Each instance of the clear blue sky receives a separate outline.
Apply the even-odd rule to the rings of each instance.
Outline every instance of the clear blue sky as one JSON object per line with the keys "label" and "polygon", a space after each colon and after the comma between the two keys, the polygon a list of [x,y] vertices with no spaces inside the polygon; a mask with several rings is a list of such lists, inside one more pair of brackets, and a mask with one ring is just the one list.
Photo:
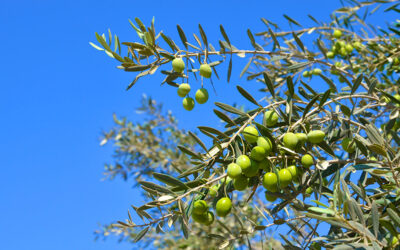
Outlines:
{"label": "clear blue sky", "polygon": [[251,48],[245,31],[248,27],[254,32],[263,30],[264,26],[260,21],[261,16],[279,23],[287,23],[281,14],[287,14],[306,24],[306,13],[312,13],[315,17],[327,20],[331,11],[339,6],[339,1],[297,0],[265,1],[150,1],[54,1],[46,0],[22,1],[3,1],[0,13],[2,59],[0,74],[0,130],[2,134],[0,144],[1,171],[0,192],[0,240],[2,249],[59,249],[130,249],[131,245],[117,243],[115,239],[94,242],[93,232],[97,227],[97,223],[107,223],[113,220],[126,218],[126,212],[130,204],[140,204],[142,199],[129,184],[121,180],[101,181],[103,164],[111,161],[112,147],[99,147],[100,132],[112,127],[112,113],[128,116],[133,120],[142,119],[132,111],[138,106],[141,95],[145,93],[162,102],[178,116],[181,126],[187,129],[194,129],[196,125],[216,125],[217,119],[211,117],[211,103],[217,101],[231,103],[230,97],[234,96],[238,102],[244,100],[236,94],[234,84],[242,84],[245,88],[256,89],[260,85],[237,78],[244,62],[235,57],[234,72],[230,86],[225,83],[226,71],[221,71],[222,81],[215,80],[218,96],[212,94],[209,103],[190,113],[184,111],[174,89],[167,86],[159,87],[161,77],[155,76],[138,82],[134,88],[127,92],[124,87],[133,79],[133,75],[116,69],[117,62],[89,46],[88,41],[95,41],[94,32],[105,33],[108,28],[117,33],[122,41],[137,39],[127,20],[139,16],[147,25],[152,17],[156,16],[156,30],[163,30],[173,38],[177,38],[176,24],[180,23],[188,36],[197,30],[197,24],[201,23],[212,43],[219,47],[217,41],[220,37],[219,24],[223,24],[233,44],[242,48]]}

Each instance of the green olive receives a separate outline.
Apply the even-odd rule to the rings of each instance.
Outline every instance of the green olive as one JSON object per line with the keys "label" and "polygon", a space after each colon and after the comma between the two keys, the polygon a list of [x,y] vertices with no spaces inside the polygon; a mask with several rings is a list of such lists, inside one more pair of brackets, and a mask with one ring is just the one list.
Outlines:
{"label": "green olive", "polygon": [[333,33],[333,37],[338,39],[339,38],[342,36],[342,32],[339,30],[335,29]]}
{"label": "green olive", "polygon": [[319,130],[314,130],[316,131],[312,131],[307,134],[307,138],[309,142],[316,144],[320,143],[324,140],[325,134],[323,131]]}
{"label": "green olive", "polygon": [[216,204],[216,212],[218,216],[223,217],[224,217],[229,214],[232,208],[232,203],[230,199],[226,197],[219,199]]}
{"label": "green olive", "polygon": [[262,185],[268,190],[272,192],[276,192],[278,189],[277,185],[278,181],[278,178],[276,174],[272,172],[268,172],[270,173],[266,173],[263,177]]}
{"label": "green olive", "polygon": [[284,169],[279,170],[278,174],[280,182],[280,186],[283,188],[287,187],[291,182],[293,177],[289,170],[284,168]]}
{"label": "green olive", "polygon": [[195,98],[198,103],[201,104],[202,104],[206,103],[209,97],[208,92],[206,89],[202,88],[198,90],[197,90],[195,94]]}
{"label": "green olive", "polygon": [[250,158],[246,155],[243,155],[239,156],[236,160],[236,164],[240,166],[242,170],[242,172],[243,172],[250,168],[251,166],[251,162]]}
{"label": "green olive", "polygon": [[174,60],[173,58],[172,65],[173,69],[175,72],[182,73],[185,67],[185,65],[184,61],[180,58],[175,58]]}
{"label": "green olive", "polygon": [[210,78],[212,73],[212,71],[211,67],[207,64],[202,64],[200,67],[199,72],[200,70],[200,75],[206,78]]}
{"label": "green olive", "polygon": [[254,160],[256,161],[260,161],[264,159],[266,155],[265,149],[263,147],[259,146],[255,146],[251,151],[250,157]]}
{"label": "green olive", "polygon": [[195,103],[193,99],[194,98],[189,97],[185,97],[187,98],[184,98],[182,103],[183,103],[184,110],[185,109],[189,111],[191,111],[194,107]]}
{"label": "green olive", "polygon": [[245,190],[248,186],[249,182],[249,180],[246,176],[242,175],[239,176],[239,177],[233,180],[233,185],[235,189],[236,190],[241,191]]}
{"label": "green olive", "polygon": [[184,97],[189,93],[191,89],[190,85],[186,83],[183,83],[179,85],[178,90],[177,92],[180,97]]}
{"label": "green olive", "polygon": [[343,150],[344,150],[349,153],[353,153],[356,149],[356,147],[355,142],[351,141],[353,140],[349,138],[344,138],[342,141],[341,145],[342,145]]}
{"label": "green olive", "polygon": [[240,166],[234,163],[230,163],[227,168],[227,173],[230,178],[235,179],[241,176],[242,174],[242,170]]}
{"label": "green olive", "polygon": [[267,127],[271,127],[275,125],[278,121],[279,118],[277,113],[273,110],[269,110],[264,113],[264,125],[265,123]]}
{"label": "green olive", "polygon": [[246,141],[250,143],[254,143],[258,141],[257,140],[259,136],[259,134],[257,130],[254,126],[247,126],[243,131],[242,133]]}
{"label": "green olive", "polygon": [[206,202],[203,200],[198,200],[194,202],[193,209],[193,213],[198,214],[203,214],[208,210],[208,206]]}
{"label": "green olive", "polygon": [[302,165],[307,168],[308,168],[314,164],[314,162],[313,158],[310,154],[306,154],[302,156],[301,161]]}
{"label": "green olive", "polygon": [[293,133],[289,132],[285,134],[283,138],[283,142],[284,146],[290,149],[294,150],[296,147],[298,143],[298,139],[296,135]]}
{"label": "green olive", "polygon": [[272,150],[272,144],[269,138],[259,137],[258,136],[257,142],[257,146],[261,147],[265,150],[265,154],[268,155],[269,155]]}

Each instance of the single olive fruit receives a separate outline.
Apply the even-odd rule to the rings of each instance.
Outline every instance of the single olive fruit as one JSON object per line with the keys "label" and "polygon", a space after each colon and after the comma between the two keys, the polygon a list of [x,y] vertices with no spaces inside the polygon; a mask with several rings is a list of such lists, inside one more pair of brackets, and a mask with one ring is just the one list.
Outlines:
{"label": "single olive fruit", "polygon": [[304,133],[297,133],[295,134],[298,140],[299,145],[300,144],[304,144],[307,140],[307,135]]}
{"label": "single olive fruit", "polygon": [[358,51],[360,51],[362,49],[362,45],[361,42],[357,41],[353,43],[353,47]]}
{"label": "single olive fruit", "polygon": [[198,214],[203,214],[208,210],[208,206],[206,202],[203,200],[198,200],[194,202],[193,209],[193,213]]}
{"label": "single olive fruit", "polygon": [[258,136],[259,138],[259,133],[255,127],[253,126],[247,126],[243,131],[242,133],[246,141],[250,142],[248,143],[253,143],[257,142]]}
{"label": "single olive fruit", "polygon": [[233,185],[235,189],[236,190],[241,191],[245,190],[248,186],[249,182],[249,180],[246,176],[242,175],[239,176],[239,177],[233,180]]}
{"label": "single olive fruit", "polygon": [[399,65],[400,63],[400,59],[396,57],[396,58],[393,59],[393,65]]}
{"label": "single olive fruit", "polygon": [[290,184],[292,180],[292,176],[289,170],[284,168],[284,169],[279,170],[278,174],[280,182],[281,189],[286,187]]}
{"label": "single olive fruit", "polygon": [[308,168],[314,164],[314,162],[313,158],[310,154],[306,154],[302,156],[301,161],[302,165],[307,168]]}
{"label": "single olive fruit", "polygon": [[289,132],[285,134],[283,138],[283,142],[284,146],[290,149],[294,150],[296,147],[298,143],[298,139],[296,135],[293,133]]}
{"label": "single olive fruit", "polygon": [[251,159],[251,163],[250,168],[247,169],[243,171],[244,175],[248,177],[252,177],[257,175],[259,168],[258,162],[255,161]]}
{"label": "single olive fruit", "polygon": [[316,130],[312,131],[307,134],[307,138],[309,142],[316,144],[317,144],[323,141],[325,136],[325,133],[323,131],[319,130]]}
{"label": "single olive fruit", "polygon": [[274,202],[277,198],[277,197],[267,193],[268,192],[265,192],[265,196],[266,200],[270,202]]}
{"label": "single olive fruit", "polygon": [[184,97],[189,93],[191,89],[190,85],[186,83],[183,83],[179,85],[178,90],[177,92],[180,97]]}
{"label": "single olive fruit", "polygon": [[322,70],[318,68],[316,68],[312,70],[312,74],[315,75],[320,75],[322,72]]}
{"label": "single olive fruit", "polygon": [[349,153],[353,153],[355,151],[356,147],[355,142],[352,142],[352,139],[348,138],[344,138],[341,143],[343,150],[344,150]]}
{"label": "single olive fruit", "polygon": [[211,67],[207,64],[202,64],[200,67],[199,72],[200,70],[200,75],[206,78],[210,78],[212,73],[212,71]]}
{"label": "single olive fruit", "polygon": [[346,57],[348,53],[345,47],[343,47],[339,50],[339,54],[344,57]]}
{"label": "single olive fruit", "polygon": [[192,213],[192,215],[191,215],[194,221],[201,224],[205,224],[207,221],[207,213],[199,214]]}
{"label": "single olive fruit", "polygon": [[256,161],[260,161],[264,159],[266,155],[265,149],[263,147],[259,146],[255,146],[251,151],[250,157],[252,157],[250,158]]}
{"label": "single olive fruit", "polygon": [[175,58],[174,60],[173,58],[172,65],[173,69],[175,72],[182,73],[185,67],[185,65],[184,61],[180,58]]}
{"label": "single olive fruit", "polygon": [[209,97],[208,92],[206,89],[202,88],[198,90],[197,90],[195,94],[195,98],[198,103],[201,104],[202,104],[206,103]]}
{"label": "single olive fruit", "polygon": [[277,113],[273,110],[269,110],[264,113],[264,125],[265,123],[267,127],[271,127],[275,125],[278,121],[279,118]]}
{"label": "single olive fruit", "polygon": [[189,97],[185,97],[187,98],[184,98],[182,103],[183,103],[184,110],[185,109],[189,111],[191,111],[194,107],[195,103],[193,99],[194,98]]}
{"label": "single olive fruit", "polygon": [[311,72],[309,71],[304,71],[302,74],[303,77],[310,77],[311,76]]}
{"label": "single olive fruit", "polygon": [[340,38],[342,36],[342,32],[339,30],[335,29],[333,33],[333,37],[338,38]]}
{"label": "single olive fruit", "polygon": [[236,160],[236,164],[239,165],[242,170],[242,172],[243,172],[250,168],[251,166],[251,162],[250,158],[246,155],[243,155],[239,156]]}
{"label": "single olive fruit", "polygon": [[217,195],[219,187],[218,183],[217,185],[214,185],[209,188],[209,195],[213,197],[215,197]]}
{"label": "single olive fruit", "polygon": [[268,190],[272,192],[276,192],[278,189],[277,185],[278,183],[278,178],[276,174],[272,172],[267,172],[263,177],[262,185]]}
{"label": "single olive fruit", "polygon": [[349,53],[351,53],[354,49],[354,48],[351,44],[347,44],[345,47],[346,51]]}
{"label": "single olive fruit", "polygon": [[208,226],[212,224],[214,221],[215,217],[213,212],[209,211],[208,211],[205,213],[206,217],[206,221],[203,223]]}
{"label": "single olive fruit", "polygon": [[218,216],[223,217],[224,217],[229,214],[232,208],[232,204],[231,200],[227,197],[226,197],[219,199],[216,204],[216,212]]}
{"label": "single olive fruit", "polygon": [[298,175],[298,170],[296,166],[295,165],[291,165],[287,167],[287,168],[291,174],[293,178],[297,177]]}
{"label": "single olive fruit", "polygon": [[313,192],[313,188],[312,187],[308,187],[305,191],[305,192],[307,195],[311,195]]}
{"label": "single olive fruit", "polygon": [[265,154],[268,155],[269,155],[272,150],[272,144],[269,138],[259,137],[258,136],[257,142],[257,146],[261,147],[265,150]]}
{"label": "single olive fruit", "polygon": [[393,97],[398,100],[400,101],[400,95],[399,94],[395,94]]}
{"label": "single olive fruit", "polygon": [[262,161],[258,162],[258,165],[259,169],[262,169],[266,171],[266,172],[271,170],[271,162],[267,159],[263,159]]}
{"label": "single olive fruit", "polygon": [[328,57],[326,58],[333,59],[335,56],[335,52],[331,51],[329,51],[330,52],[327,52],[326,56]]}
{"label": "single olive fruit", "polygon": [[241,176],[242,174],[242,170],[240,166],[234,163],[230,163],[227,168],[227,173],[230,178],[235,179]]}

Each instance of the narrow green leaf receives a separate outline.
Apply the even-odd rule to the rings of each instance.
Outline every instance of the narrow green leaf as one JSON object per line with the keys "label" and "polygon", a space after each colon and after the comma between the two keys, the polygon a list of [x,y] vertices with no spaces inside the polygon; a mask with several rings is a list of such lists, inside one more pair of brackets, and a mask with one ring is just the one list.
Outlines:
{"label": "narrow green leaf", "polygon": [[237,88],[241,95],[247,99],[249,101],[256,105],[261,107],[260,103],[259,105],[258,103],[248,92],[238,85]]}
{"label": "narrow green leaf", "polygon": [[187,44],[187,39],[184,32],[180,26],[178,25],[177,24],[177,29],[182,42],[186,49],[188,49]]}
{"label": "narrow green leaf", "polygon": [[268,75],[266,72],[263,72],[264,81],[267,86],[267,87],[270,92],[273,98],[274,97],[275,99],[275,93],[273,84]]}
{"label": "narrow green leaf", "polygon": [[139,185],[140,184],[144,187],[146,187],[157,191],[162,193],[169,194],[174,194],[174,192],[173,192],[167,188],[150,182],[144,181],[139,181]]}
{"label": "narrow green leaf", "polygon": [[222,25],[220,25],[220,31],[226,42],[231,46],[230,40],[229,39]]}
{"label": "narrow green leaf", "polygon": [[188,188],[183,182],[176,178],[172,176],[165,174],[154,172],[153,175],[154,178],[166,184],[171,186],[178,187]]}
{"label": "narrow green leaf", "polygon": [[148,231],[150,227],[151,226],[149,226],[145,228],[140,231],[135,237],[133,241],[135,243],[139,241],[139,240],[143,238]]}
{"label": "narrow green leaf", "polygon": [[218,102],[215,102],[215,105],[224,110],[231,113],[242,115],[246,116],[246,113],[242,111],[227,104],[222,103]]}
{"label": "narrow green leaf", "polygon": [[201,25],[199,23],[199,29],[201,37],[206,47],[207,49],[208,47],[208,43],[206,35]]}
{"label": "narrow green leaf", "polygon": [[289,22],[301,27],[301,25],[296,21],[288,16],[284,14],[283,16],[289,21]]}
{"label": "narrow green leaf", "polygon": [[375,237],[378,237],[379,227],[379,215],[378,208],[375,202],[375,201],[372,202],[371,211],[372,223]]}
{"label": "narrow green leaf", "polygon": [[303,112],[302,118],[303,120],[306,116],[308,112],[317,100],[318,100],[320,96],[319,94],[315,96],[314,96],[312,100],[307,104]]}
{"label": "narrow green leaf", "polygon": [[296,42],[299,46],[304,53],[305,51],[305,49],[303,44],[297,35],[293,32],[292,33],[292,34]]}
{"label": "narrow green leaf", "polygon": [[228,69],[227,78],[227,82],[229,83],[231,75],[232,69],[232,55],[230,58]]}
{"label": "narrow green leaf", "polygon": [[205,150],[207,153],[207,148],[204,143],[199,139],[201,138],[198,138],[195,134],[190,131],[189,130],[189,135]]}
{"label": "narrow green leaf", "polygon": [[241,72],[239,77],[241,78],[248,69],[252,62],[253,58],[254,57],[251,57],[246,65],[243,69],[242,72]]}
{"label": "narrow green leaf", "polygon": [[354,94],[357,89],[360,85],[362,81],[363,77],[363,76],[361,73],[354,82],[351,90],[351,94]]}

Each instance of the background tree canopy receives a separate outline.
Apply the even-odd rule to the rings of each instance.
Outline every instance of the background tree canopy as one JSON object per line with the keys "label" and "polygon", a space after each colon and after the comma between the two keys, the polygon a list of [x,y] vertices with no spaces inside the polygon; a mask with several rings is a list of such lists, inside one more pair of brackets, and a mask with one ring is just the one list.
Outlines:
{"label": "background tree canopy", "polygon": [[[398,75],[400,68],[400,20],[388,20],[386,28],[368,23],[368,17],[377,12],[400,12],[399,1],[380,0],[360,2],[352,0],[346,2],[346,6],[332,13],[330,22],[319,21],[308,15],[315,25],[307,27],[285,14],[280,22],[288,22],[291,28],[283,31],[278,24],[263,18],[266,30],[253,33],[249,28],[246,35],[252,48],[236,48],[221,24],[221,40],[206,36],[207,32],[199,25],[199,32],[190,36],[178,25],[179,41],[173,41],[167,34],[157,31],[154,18],[148,27],[138,18],[130,24],[138,37],[137,41],[122,42],[110,31],[102,36],[96,33],[97,43],[90,44],[120,62],[119,68],[136,74],[127,90],[154,74],[164,74],[163,87],[176,88],[185,109],[195,111],[197,107],[208,100],[213,84],[212,78],[226,78],[227,82],[236,77],[244,77],[258,85],[264,97],[258,101],[251,92],[238,85],[237,90],[247,101],[238,105],[227,104],[238,100],[216,100],[214,113],[224,125],[224,130],[208,126],[207,121],[198,126],[199,133],[187,132],[179,128],[175,117],[150,98],[144,97],[139,111],[145,113],[146,120],[136,124],[114,116],[116,127],[105,133],[102,144],[110,142],[115,145],[115,163],[106,166],[105,173],[110,179],[119,175],[125,179],[134,179],[148,202],[139,207],[131,206],[126,220],[119,220],[95,232],[100,236],[116,235],[141,246],[153,246],[161,248],[217,249],[232,248],[277,249],[355,249],[391,249],[397,247],[400,216],[398,205],[400,154],[399,120],[400,101]],[[236,60],[244,60],[248,63],[237,76],[231,68]],[[201,82],[201,88],[195,91],[191,82]],[[135,213],[143,221],[134,221],[130,213]],[[227,64],[225,73],[218,69]],[[228,84],[226,88],[236,87]]]}

